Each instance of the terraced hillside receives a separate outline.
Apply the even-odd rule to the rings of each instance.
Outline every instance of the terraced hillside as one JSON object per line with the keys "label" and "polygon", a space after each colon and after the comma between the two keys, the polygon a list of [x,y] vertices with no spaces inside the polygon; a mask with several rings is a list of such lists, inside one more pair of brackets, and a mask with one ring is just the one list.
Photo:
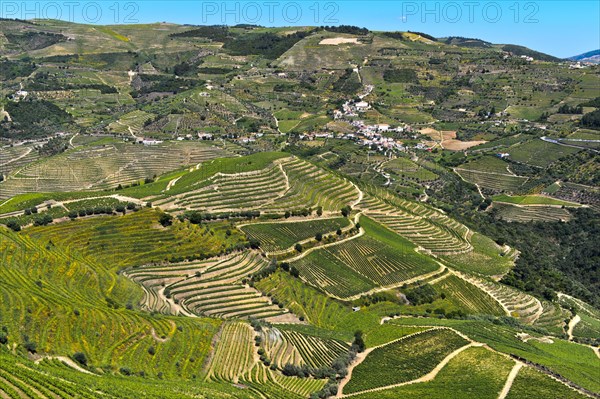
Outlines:
{"label": "terraced hillside", "polygon": [[288,364],[299,366],[307,365],[313,368],[322,368],[330,365],[338,358],[348,351],[349,347],[346,343],[331,339],[325,339],[318,337],[298,333],[292,330],[272,328],[261,331],[262,343],[262,347],[271,359],[271,363],[280,368]]}
{"label": "terraced hillside", "polygon": [[517,176],[510,168],[510,164],[496,157],[489,156],[485,156],[478,159],[459,166],[455,170],[462,178],[485,189],[500,192],[518,192],[523,184],[528,181],[528,177]]}
{"label": "terraced hillside", "polygon": [[[30,352],[52,356],[56,355],[69,356],[76,352],[85,352],[89,363],[98,366],[102,365],[108,372],[117,371],[122,368],[155,376],[160,373],[169,378],[188,378],[201,372],[202,359],[208,354],[211,339],[221,322],[213,319],[152,317],[147,313],[135,311],[133,305],[143,296],[138,286],[111,271],[109,266],[57,245],[8,232],[0,228],[0,243],[2,263],[0,289],[3,334],[14,348],[28,347]],[[180,367],[171,361],[175,355]],[[6,346],[2,345],[1,353],[7,351]],[[153,354],[147,353],[151,347]]]}
{"label": "terraced hillside", "polygon": [[163,313],[188,315],[193,314],[224,318],[258,318],[275,319],[288,311],[273,303],[259,292],[245,283],[248,278],[266,266],[266,262],[255,255],[248,252],[232,256],[204,261],[197,261],[164,265],[148,265],[128,270],[125,274],[143,286],[146,294],[143,304],[146,309]]}
{"label": "terraced hillside", "polygon": [[356,393],[382,387],[390,386],[413,380],[429,373],[445,358],[455,351],[465,347],[469,342],[452,331],[442,329],[438,330],[433,329],[403,337],[399,340],[377,348],[371,351],[361,363],[353,369],[350,381],[344,387],[344,394]]}
{"label": "terraced hillside", "polygon": [[[42,19],[0,19],[0,364],[0,399],[132,398],[259,399],[403,398],[460,399],[580,399],[600,396],[600,303],[597,267],[598,254],[600,66],[577,64],[519,46],[459,37],[436,38],[425,33],[375,31],[350,25],[267,27],[262,23],[202,26],[161,23],[101,26]],[[580,24],[579,30],[560,29],[566,42],[589,36],[590,24]],[[336,6],[329,4],[297,4],[323,19]],[[119,19],[136,7],[105,4]],[[232,11],[224,2],[218,11]]]}
{"label": "terraced hillside", "polygon": [[561,207],[555,207],[536,205],[525,206],[521,205],[514,205],[501,203],[497,203],[492,206],[498,218],[513,222],[520,222],[524,223],[531,222],[558,221],[567,221],[572,218],[571,214],[568,210]]}
{"label": "terraced hillside", "polygon": [[171,226],[163,227],[159,222],[161,213],[152,209],[145,208],[137,212],[121,217],[93,218],[35,228],[29,231],[32,236],[66,246],[73,251],[92,257],[115,271],[134,266],[139,266],[152,262],[165,262],[220,254],[223,250],[237,246],[244,239],[236,234],[227,235],[227,225],[215,225],[208,229],[185,222],[175,223]]}
{"label": "terraced hillside", "polygon": [[346,180],[328,173],[305,161],[289,157],[275,160],[263,168],[233,173],[221,171],[216,168],[206,170],[202,181],[196,181],[187,191],[156,200],[155,204],[165,209],[180,210],[193,210],[215,212],[223,212],[245,210],[259,210],[270,213],[301,209],[321,207],[324,211],[337,211],[343,207],[357,202],[359,195],[358,189]]}
{"label": "terraced hillside", "polygon": [[353,297],[376,288],[398,286],[414,280],[423,279],[440,271],[442,267],[429,258],[419,253],[414,245],[370,219],[366,218],[360,218],[361,224],[364,234],[352,237],[340,242],[331,244],[324,248],[317,248],[304,256],[300,256],[292,264],[300,270],[300,275],[310,284],[321,289],[334,296],[341,298]]}
{"label": "terraced hillside", "polygon": [[333,218],[329,219],[320,219],[308,221],[297,221],[273,223],[254,223],[241,226],[240,229],[250,237],[260,241],[260,247],[268,253],[271,253],[290,249],[296,243],[312,239],[318,234],[324,235],[328,233],[337,233],[338,230],[346,230],[350,225],[350,221],[346,218]]}
{"label": "terraced hillside", "polygon": [[200,143],[185,143],[175,142],[152,146],[135,145],[109,140],[107,144],[88,145],[71,150],[52,158],[29,164],[9,175],[6,180],[0,183],[0,198],[5,199],[24,193],[57,192],[87,190],[97,190],[115,187],[154,178],[156,176],[189,165],[193,165],[220,157],[228,156],[227,152],[218,148]]}
{"label": "terraced hillside", "polygon": [[365,214],[421,247],[436,254],[454,254],[472,251],[470,240],[471,233],[469,229],[435,210],[421,205],[415,202],[400,200],[397,204],[391,205],[374,197],[367,197],[358,206],[363,209]]}

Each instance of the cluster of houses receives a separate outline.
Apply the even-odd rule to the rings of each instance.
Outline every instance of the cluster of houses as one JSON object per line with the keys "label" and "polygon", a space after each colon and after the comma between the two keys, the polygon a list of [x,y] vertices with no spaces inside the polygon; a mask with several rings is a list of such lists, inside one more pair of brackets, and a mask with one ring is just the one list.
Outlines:
{"label": "cluster of houses", "polygon": [[334,120],[344,119],[346,117],[356,117],[361,113],[371,109],[371,105],[367,102],[362,100],[357,102],[350,100],[342,104],[342,110],[335,110],[333,114]]}
{"label": "cluster of houses", "polygon": [[[367,146],[382,152],[390,150],[406,151],[405,145],[401,142],[388,135],[383,134],[395,132],[400,133],[412,133],[412,128],[406,125],[392,128],[389,124],[367,124],[361,120],[353,120],[349,123],[356,129],[354,133],[334,133],[330,132],[320,133],[310,133],[299,135],[300,140],[309,140],[333,138],[348,140],[353,141],[362,146]],[[353,116],[353,112],[346,113],[344,110],[343,115],[340,119],[346,116]],[[342,113],[339,109],[337,112]],[[351,104],[351,102],[345,104]]]}

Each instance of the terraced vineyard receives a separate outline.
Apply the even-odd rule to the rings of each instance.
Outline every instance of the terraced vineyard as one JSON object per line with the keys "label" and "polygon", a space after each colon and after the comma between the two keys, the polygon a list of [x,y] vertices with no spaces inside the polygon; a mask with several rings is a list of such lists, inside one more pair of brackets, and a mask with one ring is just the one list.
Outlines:
{"label": "terraced vineyard", "polygon": [[[540,301],[534,297],[519,291],[511,287],[488,280],[462,275],[463,278],[486,292],[502,305],[507,314],[520,319],[527,323],[534,323],[540,318],[544,311],[544,309]],[[548,308],[545,311],[554,313],[554,309]]]}
{"label": "terraced vineyard", "polygon": [[534,205],[528,206],[520,206],[501,203],[497,203],[492,206],[497,211],[497,217],[509,221],[525,223],[530,222],[563,221],[567,221],[572,218],[571,213],[566,209],[559,207],[554,207]]}
{"label": "terraced vineyard", "polygon": [[240,229],[250,237],[259,241],[262,249],[269,253],[285,250],[290,248],[296,243],[313,238],[319,233],[324,235],[328,233],[334,233],[339,229],[345,230],[350,225],[350,221],[346,218],[332,218],[330,219],[320,219],[308,221],[302,221],[271,223],[254,223],[242,226]]}
{"label": "terraced vineyard", "polygon": [[195,398],[203,396],[210,396],[222,399],[258,399],[260,395],[242,391],[227,384],[208,384],[196,382],[182,391],[179,383],[167,380],[155,380],[147,378],[114,376],[109,374],[97,375],[83,369],[85,373],[68,366],[62,359],[45,359],[39,362],[35,363],[24,357],[19,357],[4,351],[0,355],[0,396],[6,399],[72,398],[96,399],[103,398],[128,399],[139,395],[139,389],[143,390],[145,397],[152,399],[168,399]]}
{"label": "terraced vineyard", "polygon": [[0,175],[8,175],[12,172],[28,164],[35,162],[39,157],[39,152],[28,146],[22,145],[24,146],[6,147],[0,147]]}
{"label": "terraced vineyard", "polygon": [[376,287],[387,286],[397,286],[415,279],[423,278],[440,271],[440,266],[429,258],[417,252],[414,245],[368,218],[361,218],[361,225],[365,230],[365,235],[349,239],[344,242],[333,244],[325,248],[320,248],[292,263],[300,270],[300,274],[306,281],[332,295],[342,298],[351,297]]}
{"label": "terraced vineyard", "polygon": [[363,209],[365,214],[421,247],[437,254],[451,254],[468,252],[472,250],[472,246],[469,241],[470,233],[466,227],[436,211],[413,202],[399,200],[398,206],[393,206],[373,197],[368,197],[358,205]]}
{"label": "terraced vineyard", "polygon": [[535,139],[512,147],[509,149],[511,159],[520,162],[529,164],[540,167],[545,167],[563,157],[575,154],[580,151],[580,149],[563,146],[543,141],[540,139]]}
{"label": "terraced vineyard", "polygon": [[78,148],[59,155],[52,159],[45,159],[29,164],[8,177],[4,182],[0,182],[0,200],[24,193],[57,192],[112,188],[150,178],[189,165],[193,165],[220,157],[225,157],[230,155],[222,149],[199,143],[174,142],[153,146],[144,146],[129,144],[117,141],[111,141],[107,144],[91,145]]}
{"label": "terraced vineyard", "polygon": [[237,383],[244,374],[250,372],[258,360],[253,348],[253,342],[254,332],[248,323],[238,322],[229,322],[224,324],[220,333],[220,337],[207,371],[206,375],[206,379],[220,381],[220,380],[231,381]]}
{"label": "terraced vineyard", "polygon": [[285,174],[280,167],[274,165],[266,169],[255,172],[240,173],[231,175],[225,174],[218,174],[209,180],[209,184],[199,190],[190,192],[165,202],[156,203],[167,208],[195,210],[204,210],[213,212],[243,209],[259,209],[266,204],[283,195],[287,188]]}
{"label": "terraced vineyard", "polygon": [[483,188],[495,191],[512,193],[519,192],[520,188],[528,181],[528,178],[505,173],[487,172],[483,171],[459,168],[455,168],[456,172],[464,179]]}
{"label": "terraced vineyard", "polygon": [[287,364],[291,364],[299,366],[307,365],[313,368],[329,367],[335,360],[348,351],[349,347],[346,343],[330,339],[325,339],[313,336],[298,333],[292,330],[272,328],[261,332],[262,342],[262,346],[274,365],[281,368]]}
{"label": "terraced vineyard", "polygon": [[294,158],[289,158],[282,161],[282,166],[288,178],[289,188],[282,197],[277,199],[273,203],[263,207],[264,212],[284,211],[291,209],[315,208],[321,206],[323,210],[337,212],[344,206],[354,204],[359,198],[359,190],[347,180],[329,173],[307,162]]}
{"label": "terraced vineyard", "polygon": [[96,218],[34,228],[29,233],[33,236],[67,246],[71,249],[109,265],[114,270],[156,262],[172,261],[175,250],[181,258],[217,255],[223,250],[222,243],[227,242],[226,246],[234,246],[242,240],[241,236],[234,234],[227,236],[227,225],[213,226],[209,229],[187,223],[177,223],[165,228],[158,223],[160,213],[152,209],[144,208],[138,212],[121,217]]}
{"label": "terraced vineyard", "polygon": [[[226,322],[220,332],[213,357],[207,366],[206,381],[229,381],[234,383],[249,384],[261,395],[275,395],[279,398],[286,399],[297,399],[308,396],[322,388],[326,381],[312,378],[301,378],[285,376],[259,362],[258,356],[255,351],[254,340],[255,333],[248,324],[241,322]],[[312,343],[299,338],[304,343],[308,343],[307,350]]]}
{"label": "terraced vineyard", "polygon": [[166,265],[148,265],[126,271],[126,275],[145,287],[144,309],[170,314],[192,314],[226,318],[274,318],[288,312],[273,303],[254,288],[247,286],[243,281],[266,266],[265,262],[256,255],[247,252],[228,257],[196,262],[177,263]]}
{"label": "terraced vineyard", "polygon": [[468,310],[469,313],[480,314],[501,315],[505,314],[504,310],[496,300],[488,294],[470,283],[453,274],[449,274],[447,277],[443,278],[432,284],[439,292],[444,293],[449,300],[454,303],[460,308]]}
{"label": "terraced vineyard", "polygon": [[504,384],[511,369],[513,362],[498,354],[484,348],[472,347],[461,352],[448,362],[432,380],[414,383],[392,388],[359,394],[351,397],[358,399],[373,399],[418,398],[445,399],[450,398],[456,399],[483,398],[497,398]]}
{"label": "terraced vineyard", "polygon": [[516,377],[506,397],[508,399],[516,399],[526,397],[558,397],[566,399],[583,399],[589,397],[564,385],[550,377],[530,368],[522,368]]}
{"label": "terraced vineyard", "polygon": [[[0,394],[0,399],[346,399],[563,399],[600,398],[600,289],[597,271],[600,198],[598,136],[600,65],[560,59],[514,44],[496,44],[453,36],[438,39],[426,33],[372,30],[352,25],[265,27],[264,23],[215,26],[170,23],[82,24],[38,17],[28,20],[0,18]],[[581,21],[576,29],[558,29],[566,40],[544,42],[546,50],[593,37],[589,1],[565,8],[555,22]],[[371,7],[383,17],[395,17],[386,7]],[[331,4],[308,10],[328,16]],[[169,12],[175,16],[183,6],[171,2]]]}
{"label": "terraced vineyard", "polygon": [[153,115],[140,110],[136,110],[121,116],[116,122],[111,123],[108,127],[109,131],[123,135],[132,136],[139,135],[143,129],[144,123],[154,117]]}
{"label": "terraced vineyard", "polygon": [[[46,355],[70,355],[78,351],[85,351],[89,364],[104,365],[107,372],[117,371],[122,368],[138,373],[155,376],[160,372],[167,378],[189,378],[200,373],[202,361],[210,349],[210,341],[221,322],[217,320],[206,319],[153,317],[149,314],[133,311],[133,305],[140,299],[142,294],[136,285],[110,271],[109,266],[101,264],[74,251],[65,250],[45,240],[40,241],[8,232],[0,228],[0,311],[3,315],[2,324],[3,332],[7,332],[9,343],[20,351],[27,342],[31,343],[37,352]],[[6,352],[6,346],[2,345],[0,353]],[[148,353],[152,346],[153,354]]]}
{"label": "terraced vineyard", "polygon": [[352,203],[358,198],[358,190],[351,184],[345,180],[328,173],[307,162],[294,158],[285,158],[274,162],[263,169],[226,173],[217,171],[206,180],[194,183],[192,190],[155,201],[157,205],[167,209],[182,209],[218,212],[259,209],[267,213],[282,212],[291,210],[321,207],[325,211],[337,211],[343,207]]}
{"label": "terraced vineyard", "polygon": [[441,329],[433,329],[407,336],[395,342],[377,348],[368,354],[364,361],[357,365],[352,372],[352,377],[343,390],[344,395],[397,384],[417,379],[432,371],[444,358],[456,350],[465,346],[468,342],[451,330]]}

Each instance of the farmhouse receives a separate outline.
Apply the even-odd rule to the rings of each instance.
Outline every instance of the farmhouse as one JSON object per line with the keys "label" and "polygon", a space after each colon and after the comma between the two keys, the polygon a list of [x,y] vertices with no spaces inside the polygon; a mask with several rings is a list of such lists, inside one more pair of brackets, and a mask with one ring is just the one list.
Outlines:
{"label": "farmhouse", "polygon": [[360,101],[355,104],[355,108],[359,111],[364,111],[370,109],[370,107],[369,103],[364,101]]}
{"label": "farmhouse", "polygon": [[153,139],[143,139],[142,142],[143,145],[147,146],[151,146],[158,145],[162,143],[162,141]]}

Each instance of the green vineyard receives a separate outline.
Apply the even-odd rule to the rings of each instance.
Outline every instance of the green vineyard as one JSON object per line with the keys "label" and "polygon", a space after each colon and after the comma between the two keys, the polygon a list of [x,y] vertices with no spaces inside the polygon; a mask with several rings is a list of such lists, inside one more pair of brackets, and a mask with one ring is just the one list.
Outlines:
{"label": "green vineyard", "polygon": [[272,318],[285,314],[287,310],[280,308],[255,289],[246,285],[243,281],[264,268],[267,264],[255,255],[247,252],[234,256],[205,261],[169,264],[156,266],[149,265],[129,270],[125,274],[142,285],[145,290],[144,309],[170,314],[182,313],[186,315],[193,314],[227,318]]}
{"label": "green vineyard", "polygon": [[335,234],[338,229],[345,230],[350,224],[349,220],[345,218],[334,218],[332,219],[322,219],[298,222],[272,223],[255,223],[242,226],[240,229],[250,237],[259,241],[262,249],[269,253],[290,249],[295,243],[314,238],[318,234]]}
{"label": "green vineyard", "polygon": [[467,341],[452,331],[443,329],[439,330],[434,329],[406,336],[395,342],[377,348],[367,355],[364,361],[354,368],[350,382],[344,388],[344,393],[354,393],[397,384],[413,380],[423,376],[433,370],[435,366],[454,351],[468,344]]}
{"label": "green vineyard", "polygon": [[293,263],[300,271],[301,276],[312,285],[316,286],[333,295],[342,298],[347,298],[376,287],[400,285],[416,278],[425,278],[427,274],[438,272],[441,267],[430,259],[417,252],[413,244],[371,220],[367,218],[360,218],[361,225],[365,230],[365,235],[322,249],[317,249],[308,255]]}

